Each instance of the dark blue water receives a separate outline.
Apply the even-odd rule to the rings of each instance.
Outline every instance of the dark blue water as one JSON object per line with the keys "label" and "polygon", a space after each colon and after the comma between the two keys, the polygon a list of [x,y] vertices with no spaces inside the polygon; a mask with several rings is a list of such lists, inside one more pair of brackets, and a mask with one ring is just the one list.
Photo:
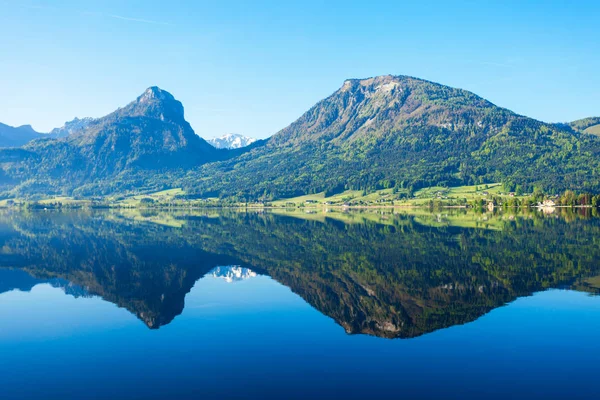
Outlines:
{"label": "dark blue water", "polygon": [[493,398],[596,398],[600,341],[600,297],[595,296],[599,262],[594,236],[598,226],[596,219],[524,218],[488,229],[426,225],[408,216],[389,216],[380,222],[331,220],[314,221],[270,215],[178,216],[184,227],[175,227],[118,216],[81,214],[2,215],[0,267],[0,398],[112,399],[187,398]]}

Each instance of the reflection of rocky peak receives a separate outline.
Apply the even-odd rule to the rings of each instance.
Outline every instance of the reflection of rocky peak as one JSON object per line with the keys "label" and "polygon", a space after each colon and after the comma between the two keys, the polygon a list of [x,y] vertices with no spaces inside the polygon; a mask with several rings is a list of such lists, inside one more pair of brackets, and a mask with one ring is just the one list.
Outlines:
{"label": "reflection of rocky peak", "polygon": [[410,283],[395,280],[381,271],[381,280],[362,283],[358,280],[370,279],[366,277],[359,277],[355,272],[329,271],[321,273],[310,271],[280,269],[272,271],[272,278],[285,285],[322,313],[334,319],[349,334],[364,334],[386,338],[411,338],[440,329],[473,321],[495,308],[513,300],[518,295],[506,288],[490,282],[485,285],[472,285],[454,284],[443,287],[426,288],[425,293],[411,287]]}
{"label": "reflection of rocky peak", "polygon": [[73,283],[63,279],[59,279],[55,278],[48,281],[48,282],[52,287],[61,289],[65,294],[72,296],[76,298],[83,297],[90,298],[88,297],[93,297],[86,289]]}
{"label": "reflection of rocky peak", "polygon": [[[230,258],[207,253],[198,247],[197,243],[187,243],[185,236],[164,226],[132,224],[125,220],[116,222],[106,215],[92,217],[84,213],[66,213],[48,214],[34,213],[29,215],[0,213],[0,227],[5,229],[6,235],[0,237],[0,272],[6,266],[13,266],[35,278],[35,282],[44,281],[60,287],[69,294],[79,295],[76,288],[85,288],[87,293],[100,297],[134,314],[151,329],[157,329],[169,323],[184,310],[185,297],[197,281],[216,265],[232,265],[235,261]],[[35,284],[24,285],[32,288]]]}
{"label": "reflection of rocky peak", "polygon": [[215,278],[223,278],[226,282],[231,283],[249,279],[258,276],[255,272],[247,268],[239,266],[231,265],[233,266],[220,266],[216,267],[209,272],[206,276],[211,276]]}

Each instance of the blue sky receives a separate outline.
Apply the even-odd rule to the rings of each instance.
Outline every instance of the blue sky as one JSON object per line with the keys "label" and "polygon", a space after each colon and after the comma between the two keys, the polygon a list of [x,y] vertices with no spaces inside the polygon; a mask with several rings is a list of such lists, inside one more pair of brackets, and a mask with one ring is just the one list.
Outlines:
{"label": "blue sky", "polygon": [[0,1],[0,86],[0,121],[11,125],[32,124],[37,130],[47,131],[75,117],[102,116],[129,102],[151,85],[159,85],[184,103],[187,118],[200,136],[210,137],[232,132],[258,137],[268,137],[295,120],[312,105],[340,87],[345,79],[388,74],[412,75],[472,91],[501,106],[545,121],[565,121],[600,114],[600,1],[407,1],[183,1],[126,0]]}

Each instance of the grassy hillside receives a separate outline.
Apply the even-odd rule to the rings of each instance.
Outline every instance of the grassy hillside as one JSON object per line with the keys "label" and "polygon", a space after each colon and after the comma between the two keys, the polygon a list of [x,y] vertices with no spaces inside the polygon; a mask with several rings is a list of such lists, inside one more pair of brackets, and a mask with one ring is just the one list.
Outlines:
{"label": "grassy hillside", "polygon": [[600,124],[596,125],[594,125],[589,127],[584,130],[584,132],[589,134],[600,135]]}

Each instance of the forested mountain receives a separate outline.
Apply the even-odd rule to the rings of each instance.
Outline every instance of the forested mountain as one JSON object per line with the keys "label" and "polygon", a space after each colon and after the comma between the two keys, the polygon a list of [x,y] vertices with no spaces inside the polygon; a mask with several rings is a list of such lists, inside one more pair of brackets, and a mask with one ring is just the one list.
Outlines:
{"label": "forested mountain", "polygon": [[241,149],[218,150],[196,135],[184,117],[182,104],[166,91],[153,87],[128,105],[103,118],[85,121],[84,126],[57,140],[36,140],[19,149],[0,149],[0,184],[3,197],[58,194],[92,195],[182,187],[190,197],[220,196],[242,200],[274,199],[324,191],[330,194],[350,189],[368,191],[391,188],[407,195],[422,187],[502,182],[511,190],[532,191],[537,188],[549,193],[568,189],[600,193],[600,138],[587,132],[596,126],[594,120],[570,124],[549,124],[519,115],[497,106],[470,92],[411,77],[390,75],[372,78],[347,80],[339,90],[317,104],[289,126],[265,141],[261,140]]}
{"label": "forested mountain", "polygon": [[21,149],[0,150],[0,163],[6,175],[2,181],[6,189],[16,184],[17,193],[70,193],[78,189],[82,194],[99,193],[111,193],[130,188],[153,187],[152,175],[161,174],[165,180],[172,174],[182,170],[187,170],[208,161],[214,161],[224,156],[225,152],[216,149],[196,134],[185,119],[183,105],[170,94],[156,87],[151,87],[130,104],[104,117],[87,122],[84,129],[78,130],[63,138],[42,140],[29,143]]}
{"label": "forested mountain", "polygon": [[15,127],[10,126],[0,123],[0,147],[18,147],[22,146],[31,141],[39,138],[44,137],[43,134],[36,132],[30,125],[26,125]]}
{"label": "forested mountain", "polygon": [[538,187],[547,191],[571,189],[600,191],[600,140],[592,135],[584,135],[570,128],[548,124],[513,113],[469,92],[406,76],[381,76],[368,79],[346,81],[339,90],[317,104],[295,122],[272,137],[265,146],[223,163],[207,165],[202,169],[202,176],[212,178],[185,182],[186,189],[199,195],[211,194],[252,198],[279,198],[324,191],[334,193],[349,189],[369,191],[387,187],[396,187],[410,192],[421,187],[440,185],[458,185],[502,181],[513,187],[520,185],[525,191]]}

